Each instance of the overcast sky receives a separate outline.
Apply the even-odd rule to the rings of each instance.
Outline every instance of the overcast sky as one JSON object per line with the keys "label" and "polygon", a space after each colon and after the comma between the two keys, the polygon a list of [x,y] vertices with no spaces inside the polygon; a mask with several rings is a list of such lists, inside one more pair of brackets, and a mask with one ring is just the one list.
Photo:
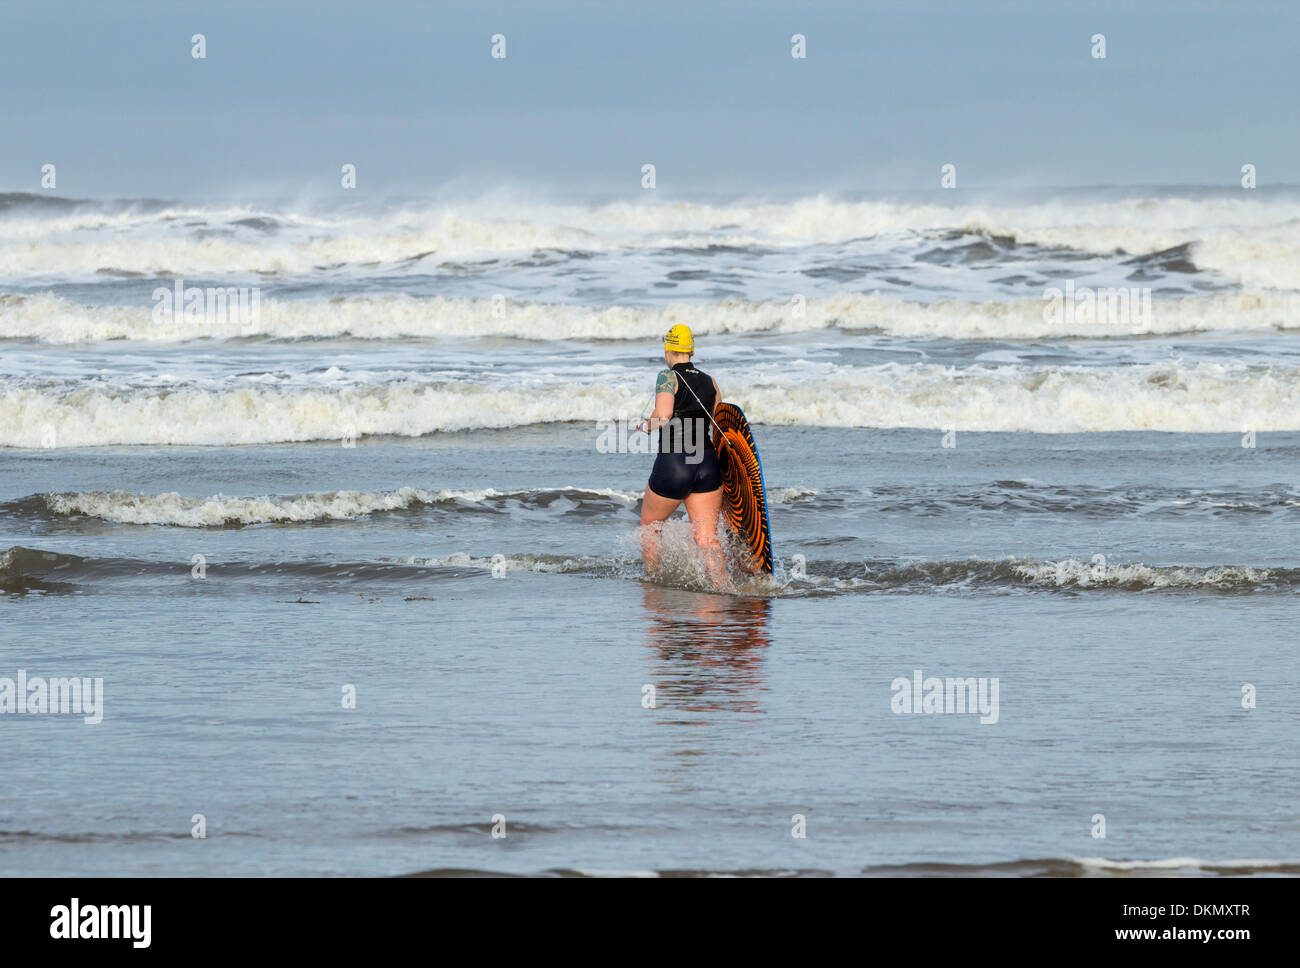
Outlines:
{"label": "overcast sky", "polygon": [[[1236,185],[1242,163],[1256,164],[1261,184],[1300,183],[1299,2],[1255,2],[855,2],[617,2],[242,2],[238,0],[115,0],[111,3],[7,0],[0,7],[0,191],[40,191],[40,166],[56,163],[60,196],[185,197],[288,193],[337,186],[342,163],[358,165],[358,194],[471,193],[502,185],[559,193],[639,191],[642,163],[656,164],[659,191],[802,192],[934,188],[943,163],[957,164],[959,188],[1197,183]],[[806,60],[789,55],[795,32],[807,36]],[[194,33],[206,35],[207,59],[190,57]],[[490,57],[491,36],[506,35],[506,59]],[[1089,54],[1094,33],[1106,35],[1106,60]]]}

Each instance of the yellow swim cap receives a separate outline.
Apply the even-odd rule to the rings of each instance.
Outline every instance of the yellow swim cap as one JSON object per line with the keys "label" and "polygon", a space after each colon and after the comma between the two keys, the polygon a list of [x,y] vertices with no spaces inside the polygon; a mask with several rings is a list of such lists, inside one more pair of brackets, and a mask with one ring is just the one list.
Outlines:
{"label": "yellow swim cap", "polygon": [[675,324],[669,328],[664,339],[664,346],[666,350],[683,353],[694,353],[694,344],[692,331],[685,324]]}

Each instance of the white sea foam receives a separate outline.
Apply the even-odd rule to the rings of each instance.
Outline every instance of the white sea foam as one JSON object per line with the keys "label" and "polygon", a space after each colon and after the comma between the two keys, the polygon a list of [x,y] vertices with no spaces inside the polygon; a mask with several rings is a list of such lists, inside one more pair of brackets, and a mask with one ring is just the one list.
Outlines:
{"label": "white sea foam", "polygon": [[[593,240],[588,231],[542,220],[530,221],[499,212],[445,208],[370,216],[325,216],[240,209],[225,210],[171,209],[159,213],[69,216],[52,223],[45,218],[0,220],[0,278],[93,278],[104,272],[150,276],[181,274],[193,276],[264,275],[302,276],[345,266],[363,268],[403,262],[436,254],[438,261],[501,252],[580,248]],[[235,224],[240,219],[274,219],[277,228],[269,232]]]}
{"label": "white sea foam", "polygon": [[[606,488],[570,488],[537,488],[521,490],[473,489],[428,489],[408,487],[382,491],[332,491],[289,496],[184,496],[174,492],[158,494],[139,494],[122,491],[54,493],[43,495],[47,508],[56,515],[91,517],[116,523],[200,527],[356,519],[378,512],[433,505],[534,504],[559,500],[574,502],[602,499],[631,508],[641,499],[641,492]],[[768,501],[775,506],[818,493],[816,489],[796,486],[768,489]]]}
{"label": "white sea foam", "polygon": [[[1039,203],[942,205],[811,197],[791,201],[749,200],[712,204],[652,199],[592,205],[543,203],[500,197],[455,204],[412,207],[375,214],[322,214],[301,210],[171,208],[159,212],[86,210],[56,215],[13,215],[0,220],[0,277],[29,279],[91,277],[105,269],[128,273],[224,276],[256,273],[301,276],[336,267],[388,267],[421,257],[440,262],[543,249],[605,251],[633,248],[703,248],[720,245],[803,246],[891,234],[957,230],[1094,253],[1146,254],[1191,243],[1194,264],[1247,285],[1300,288],[1300,203],[1294,199],[1258,199],[1245,192],[1240,198],[1159,197],[1105,201],[1072,196]],[[236,223],[269,218],[268,230]]]}
{"label": "white sea foam", "polygon": [[88,516],[117,523],[169,525],[184,527],[205,527],[225,525],[350,519],[376,512],[453,499],[452,491],[435,492],[406,487],[398,490],[379,492],[336,491],[290,497],[234,497],[221,494],[207,497],[187,497],[174,492],[154,495],[129,493],[120,491],[51,494],[44,496],[49,509],[56,514]]}
{"label": "white sea foam", "polygon": [[804,486],[788,486],[786,487],[768,487],[766,494],[769,505],[776,505],[793,503],[805,498],[815,496],[820,493],[818,489]]}
{"label": "white sea foam", "polygon": [[598,496],[630,506],[640,497],[636,493],[604,488],[557,488],[514,491],[441,489],[435,490],[407,487],[385,491],[333,491],[291,496],[238,497],[221,494],[203,497],[183,496],[175,492],[159,494],[135,494],[122,491],[44,494],[45,505],[56,515],[92,517],[115,523],[161,525],[195,528],[221,526],[356,519],[375,513],[426,505],[479,505],[491,501],[531,501],[542,495],[579,500]]}
{"label": "white sea foam", "polygon": [[1192,857],[1179,857],[1142,860],[1115,860],[1099,857],[1070,857],[1069,860],[1086,868],[1115,871],[1224,869],[1229,870],[1268,870],[1295,866],[1297,862],[1263,859],[1239,859],[1216,861]]}
{"label": "white sea foam", "polygon": [[[952,429],[956,431],[1024,431],[1058,433],[1147,430],[1214,433],[1268,432],[1300,429],[1300,367],[1172,362],[1125,366],[973,366],[961,368],[919,363],[856,367],[816,364],[750,367],[746,385],[727,394],[755,423],[793,426]],[[278,386],[260,381],[199,387],[174,384],[141,387],[0,385],[0,446],[24,447],[175,444],[231,445],[339,439],[379,435],[418,436],[433,433],[572,421],[595,424],[638,409],[644,399],[644,381],[630,373],[586,383],[567,374],[534,374],[512,383],[353,382],[343,379],[317,386]]]}
{"label": "white sea foam", "polygon": [[490,571],[495,568],[503,568],[507,571],[528,571],[546,573],[566,573],[608,569],[619,567],[620,562],[614,559],[587,555],[572,556],[516,554],[487,557],[472,555],[466,552],[455,552],[445,556],[427,557],[411,556],[398,559],[393,563],[435,567],[456,567]]}
{"label": "white sea foam", "polygon": [[1269,570],[1242,566],[1210,566],[1206,567],[1156,566],[1139,563],[1112,565],[1100,568],[1092,564],[1071,559],[1054,562],[1025,562],[1016,565],[1016,572],[1029,581],[1057,586],[1165,588],[1254,586],[1270,578]]}
{"label": "white sea foam", "polygon": [[948,300],[924,304],[885,294],[850,294],[809,301],[798,316],[788,301],[755,302],[735,300],[657,308],[577,306],[534,302],[508,302],[495,308],[490,300],[424,299],[401,295],[303,300],[262,299],[258,319],[243,327],[221,319],[154,318],[149,307],[87,307],[51,295],[0,295],[0,339],[23,339],[57,343],[127,340],[174,342],[187,340],[261,337],[281,340],[348,337],[362,339],[509,337],[546,340],[651,340],[676,323],[684,323],[700,335],[814,331],[834,328],[878,330],[894,336],[927,339],[1043,339],[1067,337],[1115,337],[1219,331],[1261,331],[1300,327],[1300,293],[1251,290],[1155,300],[1149,319],[1138,315],[1122,323],[1079,313],[1069,320],[1047,322],[1042,298],[979,302]]}

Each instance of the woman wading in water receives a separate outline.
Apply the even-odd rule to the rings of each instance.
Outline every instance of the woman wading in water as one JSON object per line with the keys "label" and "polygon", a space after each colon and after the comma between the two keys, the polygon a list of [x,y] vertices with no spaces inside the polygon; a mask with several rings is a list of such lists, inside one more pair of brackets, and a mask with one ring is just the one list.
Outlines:
{"label": "woman wading in water", "polygon": [[643,558],[648,575],[658,570],[662,524],[683,502],[693,527],[695,541],[703,551],[707,572],[715,587],[722,587],[726,578],[726,564],[716,533],[722,502],[722,476],[710,432],[713,414],[721,398],[715,379],[693,366],[694,341],[691,329],[678,323],[670,328],[664,339],[665,369],[660,371],[656,380],[654,410],[641,427],[647,432],[659,431],[659,451],[644,494],[641,515]]}

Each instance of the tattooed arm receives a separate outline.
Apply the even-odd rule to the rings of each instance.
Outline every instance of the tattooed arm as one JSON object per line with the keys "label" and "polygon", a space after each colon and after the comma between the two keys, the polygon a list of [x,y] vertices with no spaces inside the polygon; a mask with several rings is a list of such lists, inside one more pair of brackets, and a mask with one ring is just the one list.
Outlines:
{"label": "tattooed arm", "polygon": [[666,369],[659,372],[656,382],[655,404],[654,409],[649,420],[643,423],[642,428],[645,432],[651,432],[660,427],[672,417],[674,409],[675,394],[678,386],[678,376],[672,370]]}

